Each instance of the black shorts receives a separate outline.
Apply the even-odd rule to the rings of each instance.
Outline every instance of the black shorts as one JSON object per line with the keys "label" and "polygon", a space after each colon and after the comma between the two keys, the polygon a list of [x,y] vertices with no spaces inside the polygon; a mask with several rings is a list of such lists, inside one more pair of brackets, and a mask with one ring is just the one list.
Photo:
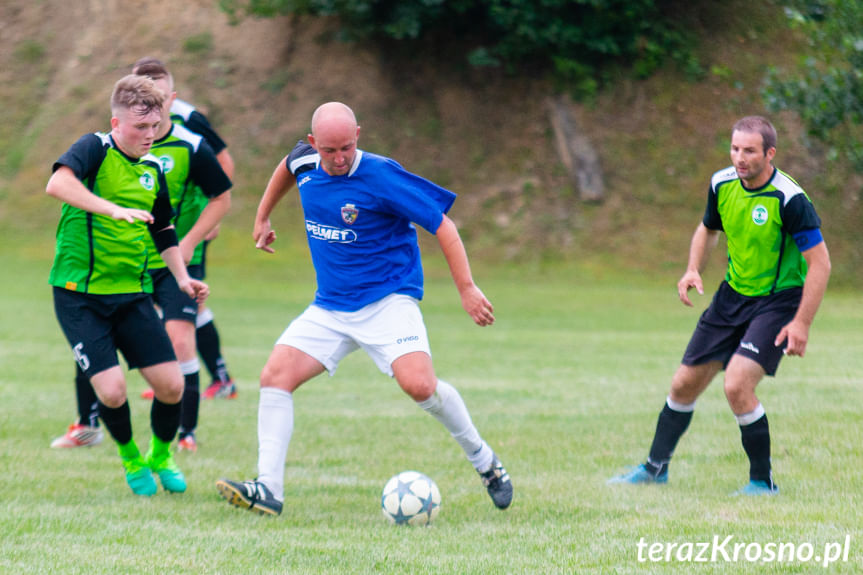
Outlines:
{"label": "black shorts", "polygon": [[682,360],[683,365],[698,365],[717,360],[722,362],[724,369],[734,353],[748,357],[762,366],[768,375],[774,376],[788,341],[778,347],[774,346],[775,339],[781,328],[791,321],[796,313],[802,296],[802,288],[792,288],[768,296],[752,297],[744,296],[733,290],[727,282],[722,282],[710,305],[701,316]]}
{"label": "black shorts", "polygon": [[176,359],[171,342],[154,308],[150,295],[145,293],[131,294],[99,295],[79,293],[54,286],[53,290],[55,313],[62,329],[73,350],[78,365],[88,377],[118,365],[117,350],[122,353],[130,369],[147,367]]}
{"label": "black shorts", "polygon": [[[194,324],[196,320],[198,305],[196,301],[180,289],[174,277],[167,267],[149,271],[153,284],[153,300],[161,308],[163,320],[184,320]],[[197,265],[187,266],[188,274],[194,279],[202,279],[202,268]]]}

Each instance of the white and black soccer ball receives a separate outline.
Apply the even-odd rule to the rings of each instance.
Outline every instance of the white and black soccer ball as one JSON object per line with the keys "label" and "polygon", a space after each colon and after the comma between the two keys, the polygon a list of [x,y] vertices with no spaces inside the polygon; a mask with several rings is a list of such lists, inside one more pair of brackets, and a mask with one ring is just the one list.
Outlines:
{"label": "white and black soccer ball", "polygon": [[393,524],[427,525],[436,517],[439,512],[441,504],[441,496],[438,488],[434,481],[427,476],[417,471],[403,471],[390,479],[386,484],[382,492],[381,505],[384,516]]}

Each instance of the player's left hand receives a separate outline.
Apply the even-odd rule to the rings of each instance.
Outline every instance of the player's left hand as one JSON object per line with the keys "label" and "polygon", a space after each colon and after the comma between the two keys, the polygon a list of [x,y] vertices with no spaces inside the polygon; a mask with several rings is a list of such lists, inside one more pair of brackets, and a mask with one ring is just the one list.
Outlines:
{"label": "player's left hand", "polygon": [[493,306],[478,287],[474,285],[461,291],[462,306],[478,326],[488,326],[494,324]]}
{"label": "player's left hand", "polygon": [[808,341],[809,327],[801,321],[793,320],[781,329],[775,340],[774,345],[778,347],[787,341],[787,345],[783,353],[790,356],[799,356],[803,358]]}

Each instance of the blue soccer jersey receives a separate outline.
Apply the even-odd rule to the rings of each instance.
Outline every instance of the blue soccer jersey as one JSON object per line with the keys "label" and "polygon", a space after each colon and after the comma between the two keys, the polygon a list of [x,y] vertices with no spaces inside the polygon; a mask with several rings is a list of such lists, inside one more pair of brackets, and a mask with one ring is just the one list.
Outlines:
{"label": "blue soccer jersey", "polygon": [[421,300],[423,293],[423,273],[415,223],[432,233],[436,232],[456,197],[453,193],[425,179],[408,172],[394,160],[358,150],[351,170],[345,175],[331,176],[322,169],[314,150],[300,141],[288,157],[286,166],[295,174],[302,204],[309,247],[317,278],[317,287],[314,304],[326,309],[338,311],[355,311],[392,293],[406,294]]}

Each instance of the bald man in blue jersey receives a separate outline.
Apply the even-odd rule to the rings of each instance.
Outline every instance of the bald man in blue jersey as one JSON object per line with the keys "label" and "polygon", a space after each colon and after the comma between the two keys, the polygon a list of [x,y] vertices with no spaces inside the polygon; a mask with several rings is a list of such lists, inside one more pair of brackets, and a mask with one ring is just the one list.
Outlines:
{"label": "bald man in blue jersey", "polygon": [[258,421],[258,479],[242,482],[220,479],[216,487],[231,504],[264,515],[280,515],[284,499],[284,465],[293,429],[292,393],[305,382],[326,371],[333,375],[341,358],[362,347],[382,372],[395,378],[402,389],[451,433],[479,474],[496,507],[506,509],[511,503],[514,488],[500,460],[479,434],[459,393],[453,386],[436,378],[427,335],[418,302],[423,297],[423,276],[415,223],[436,235],[460,295],[463,307],[477,325],[488,326],[494,323],[493,307],[473,280],[464,246],[454,223],[445,215],[455,201],[455,194],[403,169],[396,161],[357,149],[360,128],[351,109],[340,102],[329,102],[315,110],[307,145],[301,141],[276,168],[258,207],[253,235],[257,248],[271,253],[276,236],[268,220],[275,206],[296,182],[303,208],[307,238],[318,282],[314,302],[290,324],[276,343],[262,374]]}

